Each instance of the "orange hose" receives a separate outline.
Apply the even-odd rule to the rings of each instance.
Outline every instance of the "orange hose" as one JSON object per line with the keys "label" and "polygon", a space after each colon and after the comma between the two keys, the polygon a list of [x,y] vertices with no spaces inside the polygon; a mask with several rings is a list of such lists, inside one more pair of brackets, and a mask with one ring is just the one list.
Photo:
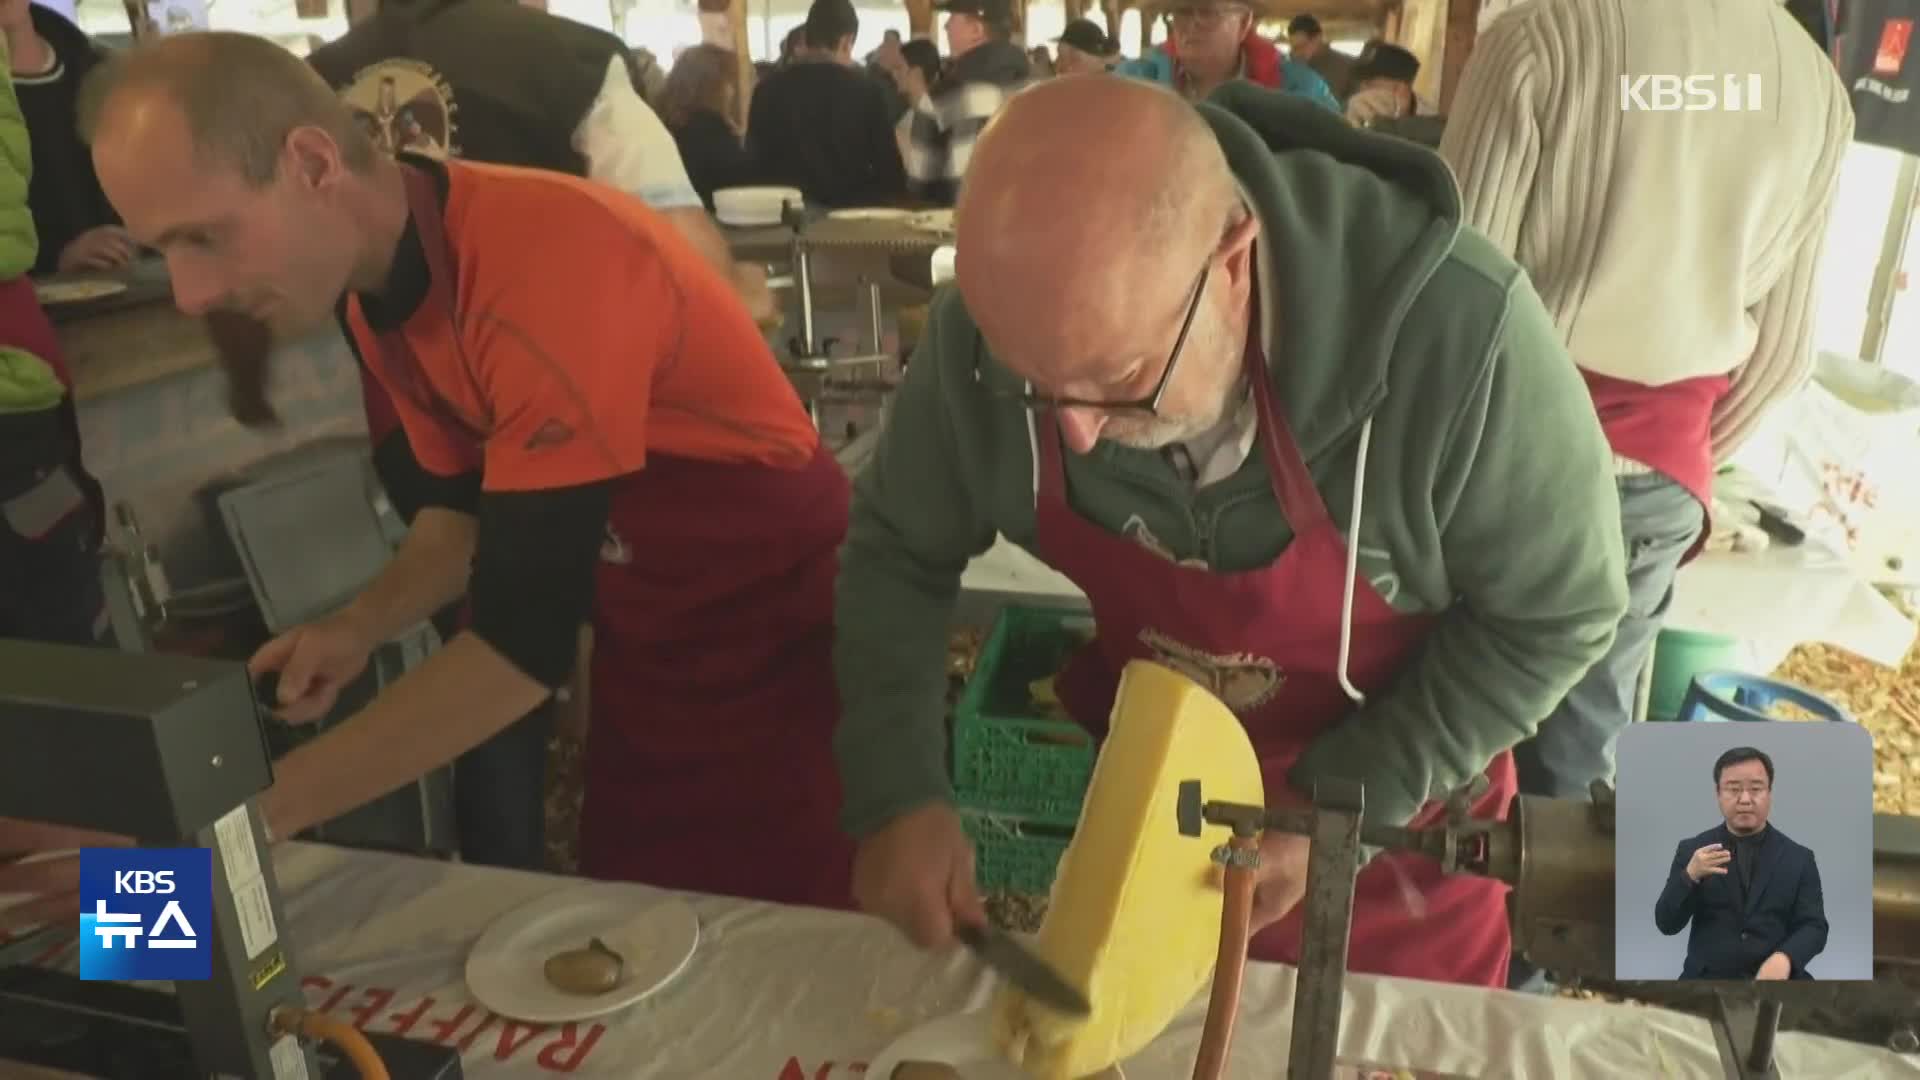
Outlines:
{"label": "orange hose", "polygon": [[[1253,869],[1228,863],[1225,875],[1225,896],[1218,956],[1209,1004],[1193,1075],[1194,1080],[1219,1080],[1224,1074],[1233,1035],[1248,953],[1255,875]],[[1259,838],[1234,835],[1229,842],[1229,848],[1237,854],[1259,851]]]}
{"label": "orange hose", "polygon": [[304,1038],[329,1042],[340,1048],[357,1070],[362,1080],[391,1080],[386,1067],[364,1034],[350,1024],[315,1011],[288,1008],[274,1011],[274,1023],[277,1030],[294,1033]]}

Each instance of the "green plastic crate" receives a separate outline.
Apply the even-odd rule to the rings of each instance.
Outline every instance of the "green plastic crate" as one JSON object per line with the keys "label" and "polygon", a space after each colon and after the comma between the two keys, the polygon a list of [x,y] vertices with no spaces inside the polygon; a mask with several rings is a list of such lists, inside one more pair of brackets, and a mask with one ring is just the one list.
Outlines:
{"label": "green plastic crate", "polygon": [[974,845],[976,856],[976,882],[983,894],[1008,893],[1026,896],[1045,896],[1049,894],[1061,859],[1071,838],[1074,826],[1025,820],[984,810],[963,808],[961,814],[963,827]]}
{"label": "green plastic crate", "polygon": [[1093,618],[1085,612],[1064,609],[1011,606],[1001,610],[954,715],[953,770],[956,793],[963,804],[1018,818],[1069,826],[1076,822],[1091,776],[1097,751],[1092,737],[1077,724],[1046,717],[1037,711],[1031,698],[1031,684],[1055,675],[1093,634]]}

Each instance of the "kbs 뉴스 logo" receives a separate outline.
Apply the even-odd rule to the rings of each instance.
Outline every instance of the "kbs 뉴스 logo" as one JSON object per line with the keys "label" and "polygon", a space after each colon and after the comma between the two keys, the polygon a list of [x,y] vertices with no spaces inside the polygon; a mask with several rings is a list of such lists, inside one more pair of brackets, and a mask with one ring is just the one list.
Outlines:
{"label": "kbs \ub274\uc2a4 logo", "polygon": [[206,848],[130,849],[88,848],[80,853],[80,973],[82,980],[151,981],[190,981],[210,979],[212,948],[211,850]]}

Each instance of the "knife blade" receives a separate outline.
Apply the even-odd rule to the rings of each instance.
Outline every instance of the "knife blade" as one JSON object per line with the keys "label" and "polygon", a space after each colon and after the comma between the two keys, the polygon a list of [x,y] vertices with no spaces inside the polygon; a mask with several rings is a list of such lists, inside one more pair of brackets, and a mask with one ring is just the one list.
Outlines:
{"label": "knife blade", "polygon": [[958,938],[972,950],[985,965],[1007,979],[1011,984],[1043,1005],[1069,1016],[1082,1017],[1090,1015],[1091,1009],[1087,998],[1044,961],[1011,936],[994,928],[961,926],[957,931]]}

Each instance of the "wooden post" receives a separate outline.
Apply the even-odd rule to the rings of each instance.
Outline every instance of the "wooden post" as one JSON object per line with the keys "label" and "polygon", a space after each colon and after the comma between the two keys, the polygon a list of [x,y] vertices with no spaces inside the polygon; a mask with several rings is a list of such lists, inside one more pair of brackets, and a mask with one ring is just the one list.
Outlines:
{"label": "wooden post", "polygon": [[1011,0],[1010,6],[1013,23],[1012,28],[1012,39],[1015,44],[1026,45],[1026,31],[1028,12],[1028,0]]}
{"label": "wooden post", "polygon": [[739,131],[745,131],[753,83],[753,65],[747,31],[746,0],[699,0],[698,7],[703,15],[725,14],[727,24],[725,44],[734,54],[736,66],[735,122]]}
{"label": "wooden post", "polygon": [[131,33],[136,41],[144,41],[157,35],[157,28],[148,13],[144,3],[139,0],[123,0],[123,5],[129,19]]}
{"label": "wooden post", "polygon": [[1065,0],[1064,6],[1066,20],[1070,22],[1085,16],[1087,4],[1086,0]]}
{"label": "wooden post", "polygon": [[1137,5],[1140,17],[1139,27],[1140,31],[1139,48],[1140,52],[1143,56],[1153,47],[1154,11],[1145,5]]}
{"label": "wooden post", "polygon": [[1102,0],[1102,7],[1106,23],[1108,38],[1117,46],[1120,38],[1123,18],[1125,8],[1123,0]]}
{"label": "wooden post", "polygon": [[932,0],[905,0],[909,18],[909,37],[931,39],[934,34],[934,13],[932,7]]}
{"label": "wooden post", "polygon": [[377,13],[379,6],[379,0],[345,0],[345,12],[350,26],[359,24]]}
{"label": "wooden post", "polygon": [[1448,6],[1441,82],[1437,104],[1440,115],[1446,115],[1476,41],[1481,0],[1450,0]]}

